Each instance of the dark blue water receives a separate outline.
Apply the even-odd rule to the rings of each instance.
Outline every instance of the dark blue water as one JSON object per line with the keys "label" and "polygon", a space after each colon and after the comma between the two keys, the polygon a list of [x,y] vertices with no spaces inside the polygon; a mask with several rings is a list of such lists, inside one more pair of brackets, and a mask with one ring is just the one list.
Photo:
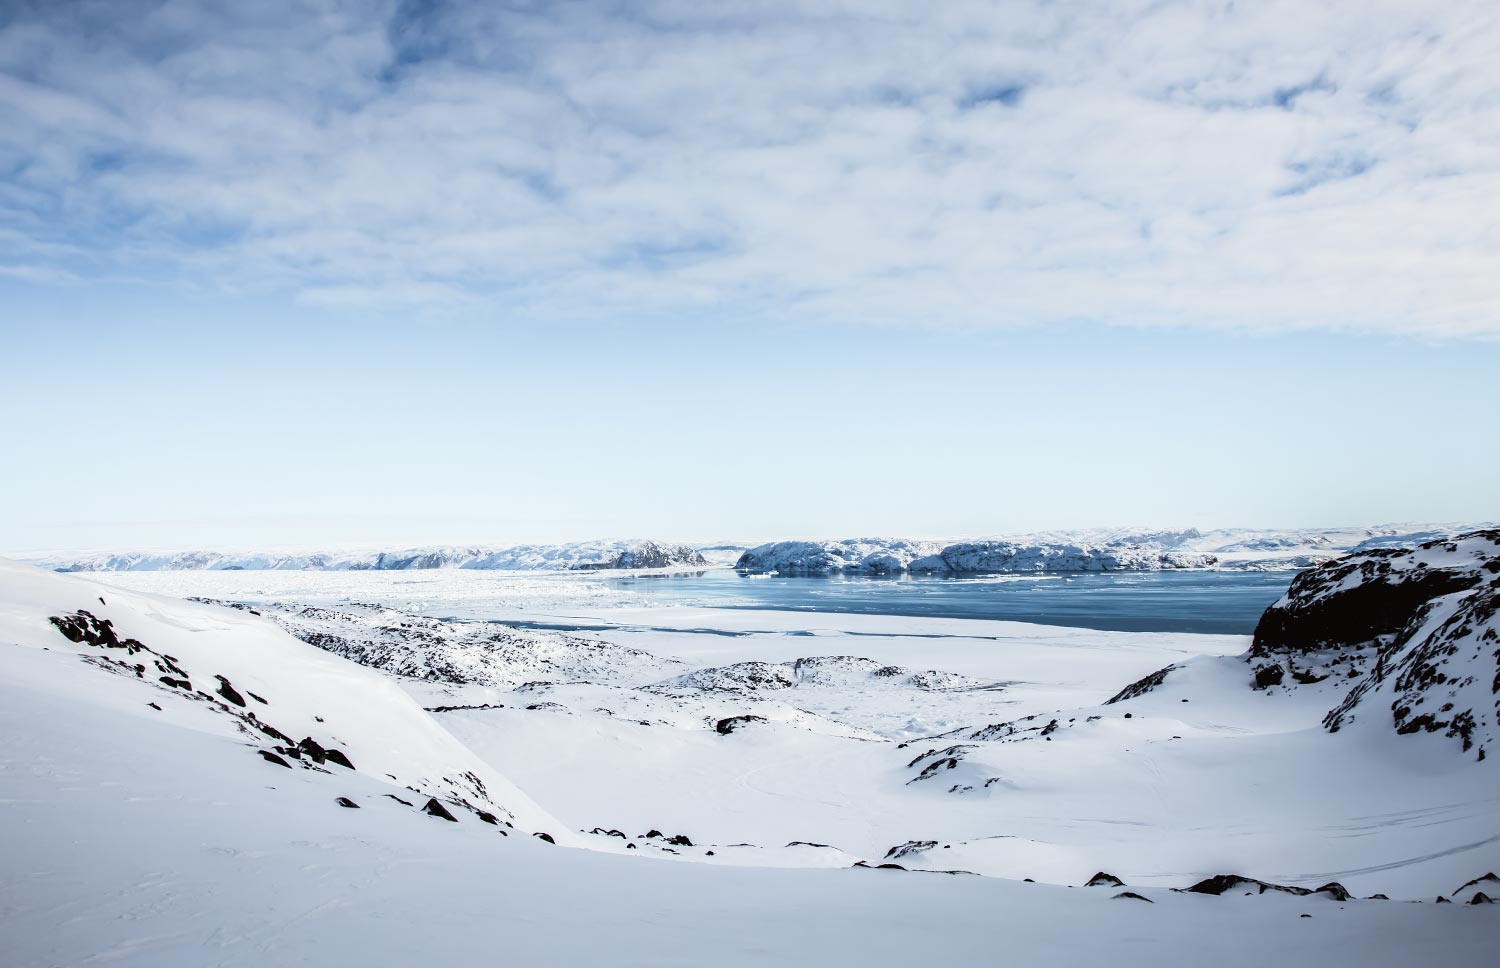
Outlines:
{"label": "dark blue water", "polygon": [[701,575],[620,579],[615,584],[642,597],[699,601],[708,606],[723,598],[723,607],[1003,620],[1107,630],[1251,634],[1263,610],[1282,595],[1296,573],[1191,571],[948,578],[912,577],[741,577],[731,572],[711,571]]}

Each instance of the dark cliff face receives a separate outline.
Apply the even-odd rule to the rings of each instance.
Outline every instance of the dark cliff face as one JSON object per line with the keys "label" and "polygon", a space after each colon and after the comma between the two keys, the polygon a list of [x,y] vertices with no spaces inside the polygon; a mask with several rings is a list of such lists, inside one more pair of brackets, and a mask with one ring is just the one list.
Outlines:
{"label": "dark cliff face", "polygon": [[1285,596],[1262,615],[1248,659],[1255,668],[1256,689],[1321,682],[1332,677],[1349,680],[1349,690],[1324,719],[1325,728],[1335,733],[1362,718],[1387,721],[1400,734],[1431,732],[1451,738],[1481,761],[1486,758],[1486,746],[1500,741],[1500,530],[1488,529],[1403,549],[1379,549],[1351,555],[1307,571],[1294,581]]}
{"label": "dark cliff face", "polygon": [[[1477,587],[1484,577],[1473,567],[1454,569],[1403,566],[1411,556],[1411,549],[1380,549],[1332,561],[1299,574],[1283,599],[1266,610],[1256,627],[1251,655],[1256,658],[1351,647],[1399,633],[1432,599]],[[1491,534],[1500,542],[1500,532],[1479,532]]]}

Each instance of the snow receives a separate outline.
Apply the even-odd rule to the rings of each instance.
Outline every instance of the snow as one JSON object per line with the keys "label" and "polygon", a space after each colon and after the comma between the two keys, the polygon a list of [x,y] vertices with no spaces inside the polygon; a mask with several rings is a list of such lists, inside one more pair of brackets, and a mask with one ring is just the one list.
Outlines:
{"label": "snow", "polygon": [[202,550],[163,552],[99,553],[92,554],[58,553],[23,556],[23,560],[55,571],[74,572],[190,570],[414,570],[453,568],[486,570],[611,569],[705,567],[708,561],[691,547],[637,539],[622,541],[599,541],[552,545],[522,545],[504,548],[477,546],[433,546],[397,550],[282,553],[259,551],[231,553]]}
{"label": "snow", "polygon": [[1477,526],[1394,525],[1381,527],[1284,530],[1228,529],[1204,533],[1194,529],[1121,528],[1042,532],[1034,534],[952,542],[872,538],[814,541],[776,541],[748,549],[735,565],[744,572],[795,575],[929,573],[956,574],[1055,571],[1149,570],[1211,567],[1286,570],[1306,568],[1351,549],[1402,544],[1449,536]]}
{"label": "snow", "polygon": [[[1500,929],[1496,907],[1228,893],[1219,898],[1171,891],[1221,873],[1313,888],[1335,879],[1355,893],[1431,901],[1500,866],[1500,775],[1440,736],[1368,727],[1329,734],[1320,721],[1350,687],[1333,679],[1285,690],[1252,690],[1247,637],[1101,632],[988,621],[708,608],[601,593],[589,576],[243,572],[109,573],[97,581],[0,562],[0,952],[17,967],[109,961],[135,965],[432,964],[870,964],[1041,962],[1060,965],[1485,963]],[[347,751],[356,768],[273,765],[256,753],[270,745],[212,691],[221,674],[277,729]],[[154,652],[70,643],[48,619],[86,609]],[[427,616],[508,612],[585,627],[568,635]],[[162,654],[192,675],[192,692],[116,667]],[[136,591],[125,583],[251,603],[255,612]],[[1074,888],[1104,869],[1154,903],[1116,898],[1118,887]],[[1122,687],[1170,665],[1160,684],[1108,705]],[[420,812],[428,795],[452,809],[453,823]],[[476,810],[489,808],[515,826],[485,824]],[[757,717],[726,733],[715,726],[728,717]]]}

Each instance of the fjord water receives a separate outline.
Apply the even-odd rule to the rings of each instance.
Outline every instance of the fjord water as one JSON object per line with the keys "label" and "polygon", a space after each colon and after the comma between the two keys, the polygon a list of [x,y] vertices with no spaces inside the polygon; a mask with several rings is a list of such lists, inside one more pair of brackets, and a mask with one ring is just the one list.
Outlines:
{"label": "fjord water", "polygon": [[822,577],[743,576],[717,569],[697,575],[623,578],[615,582],[644,598],[697,601],[722,607],[1001,620],[1115,631],[1180,632],[1250,634],[1263,611],[1285,592],[1296,572],[1177,571],[978,576],[957,578],[840,576]]}

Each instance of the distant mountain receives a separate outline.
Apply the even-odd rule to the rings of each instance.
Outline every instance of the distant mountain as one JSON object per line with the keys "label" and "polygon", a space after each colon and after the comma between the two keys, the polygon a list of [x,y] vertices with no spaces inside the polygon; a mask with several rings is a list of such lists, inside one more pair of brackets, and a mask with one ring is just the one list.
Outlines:
{"label": "distant mountain", "polygon": [[189,570],[407,570],[453,568],[481,570],[593,570],[707,566],[707,560],[694,547],[644,540],[586,542],[551,545],[523,545],[505,548],[448,546],[391,551],[282,554],[260,552],[228,553],[201,550],[164,553],[123,553],[86,556],[59,555],[24,558],[31,563],[62,572]]}
{"label": "distant mountain", "polygon": [[735,567],[745,573],[815,576],[834,574],[966,574],[981,573],[1168,570],[1210,568],[1256,570],[1291,570],[1308,568],[1358,549],[1407,545],[1448,537],[1480,525],[1393,525],[1380,527],[1276,530],[1228,529],[1205,532],[1194,529],[1117,528],[1043,532],[1011,537],[953,542],[883,538],[771,542],[744,551]]}

